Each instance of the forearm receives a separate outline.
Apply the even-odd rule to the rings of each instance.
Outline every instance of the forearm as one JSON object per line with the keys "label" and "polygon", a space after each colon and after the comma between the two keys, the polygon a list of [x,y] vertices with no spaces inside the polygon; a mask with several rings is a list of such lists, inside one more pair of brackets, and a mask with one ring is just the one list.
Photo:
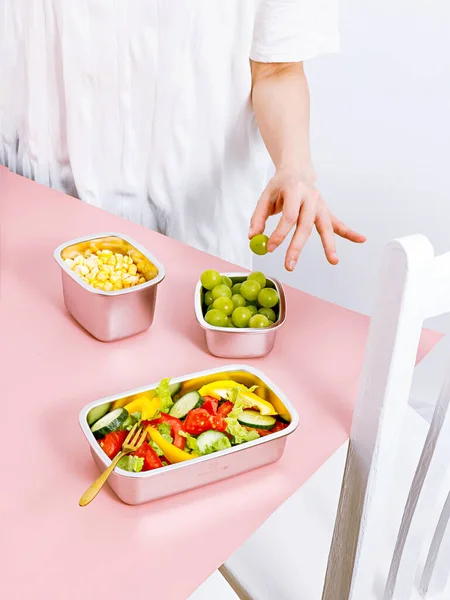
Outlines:
{"label": "forearm", "polygon": [[269,64],[263,63],[252,62],[252,103],[257,122],[264,142],[276,168],[281,169],[294,169],[313,185],[315,179],[315,174],[311,163],[310,146],[310,103],[308,86],[302,63]]}

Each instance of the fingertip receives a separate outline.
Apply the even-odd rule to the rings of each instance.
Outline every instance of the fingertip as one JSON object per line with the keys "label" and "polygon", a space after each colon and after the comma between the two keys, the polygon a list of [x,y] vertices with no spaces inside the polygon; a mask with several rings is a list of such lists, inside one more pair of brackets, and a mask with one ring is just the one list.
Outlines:
{"label": "fingertip", "polygon": [[338,264],[339,263],[339,259],[336,253],[335,252],[331,252],[327,257],[329,263],[334,266]]}

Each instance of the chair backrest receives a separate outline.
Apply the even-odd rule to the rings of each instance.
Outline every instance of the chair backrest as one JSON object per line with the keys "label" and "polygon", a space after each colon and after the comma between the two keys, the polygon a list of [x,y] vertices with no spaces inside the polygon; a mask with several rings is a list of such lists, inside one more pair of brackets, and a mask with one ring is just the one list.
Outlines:
{"label": "chair backrest", "polygon": [[[371,322],[359,395],[354,415],[348,454],[323,593],[323,600],[361,600],[368,596],[367,591],[373,580],[373,549],[380,539],[386,508],[386,497],[392,483],[394,464],[393,458],[405,416],[419,343],[424,320],[450,311],[450,253],[435,257],[431,244],[424,236],[416,235],[394,241],[386,249],[382,266],[380,293]],[[422,594],[442,592],[446,586],[450,564],[450,532],[445,533],[450,511],[450,494],[438,523],[430,523],[429,508],[440,487],[444,485],[450,447],[450,375],[442,389],[407,499],[384,593],[385,600],[408,600],[411,596],[423,540],[423,524],[436,528],[420,583]]]}

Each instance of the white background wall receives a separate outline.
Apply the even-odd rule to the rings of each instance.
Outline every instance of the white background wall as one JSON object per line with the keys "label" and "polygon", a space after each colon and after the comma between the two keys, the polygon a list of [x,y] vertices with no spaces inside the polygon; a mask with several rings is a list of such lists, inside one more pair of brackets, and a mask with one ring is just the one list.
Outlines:
{"label": "white background wall", "polygon": [[[277,276],[283,281],[308,292],[349,308],[370,314],[377,285],[376,275],[384,245],[393,238],[414,233],[422,233],[428,236],[439,254],[450,249],[450,0],[341,0],[341,53],[312,60],[307,64],[312,100],[312,140],[314,163],[319,176],[318,187],[337,216],[369,237],[365,245],[357,246],[345,241],[338,242],[340,265],[332,268],[325,261],[318,236],[314,235],[303,252],[295,273],[289,274],[283,268],[284,253],[279,249],[273,255],[256,259],[255,267]],[[430,324],[435,328],[450,333],[450,319],[442,318]]]}

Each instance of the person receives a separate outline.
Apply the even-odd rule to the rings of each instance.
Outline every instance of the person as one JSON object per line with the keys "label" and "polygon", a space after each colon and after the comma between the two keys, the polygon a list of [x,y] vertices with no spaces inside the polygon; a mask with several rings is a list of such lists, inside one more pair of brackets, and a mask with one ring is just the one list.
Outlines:
{"label": "person", "polygon": [[[331,214],[315,185],[316,176],[311,162],[309,138],[309,94],[302,61],[338,49],[337,0],[136,0],[132,3],[78,2],[35,0],[31,3],[3,0],[0,46],[0,72],[2,81],[9,81],[8,93],[0,94],[0,162],[15,171],[73,195],[82,200],[235,263],[252,267],[248,238],[263,231],[269,215],[280,213],[279,222],[268,243],[271,252],[294,230],[284,264],[289,271],[294,269],[301,250],[315,225],[321,238],[328,261],[337,264],[334,233],[357,243],[365,240]],[[267,185],[271,167],[269,155],[276,170]]]}

